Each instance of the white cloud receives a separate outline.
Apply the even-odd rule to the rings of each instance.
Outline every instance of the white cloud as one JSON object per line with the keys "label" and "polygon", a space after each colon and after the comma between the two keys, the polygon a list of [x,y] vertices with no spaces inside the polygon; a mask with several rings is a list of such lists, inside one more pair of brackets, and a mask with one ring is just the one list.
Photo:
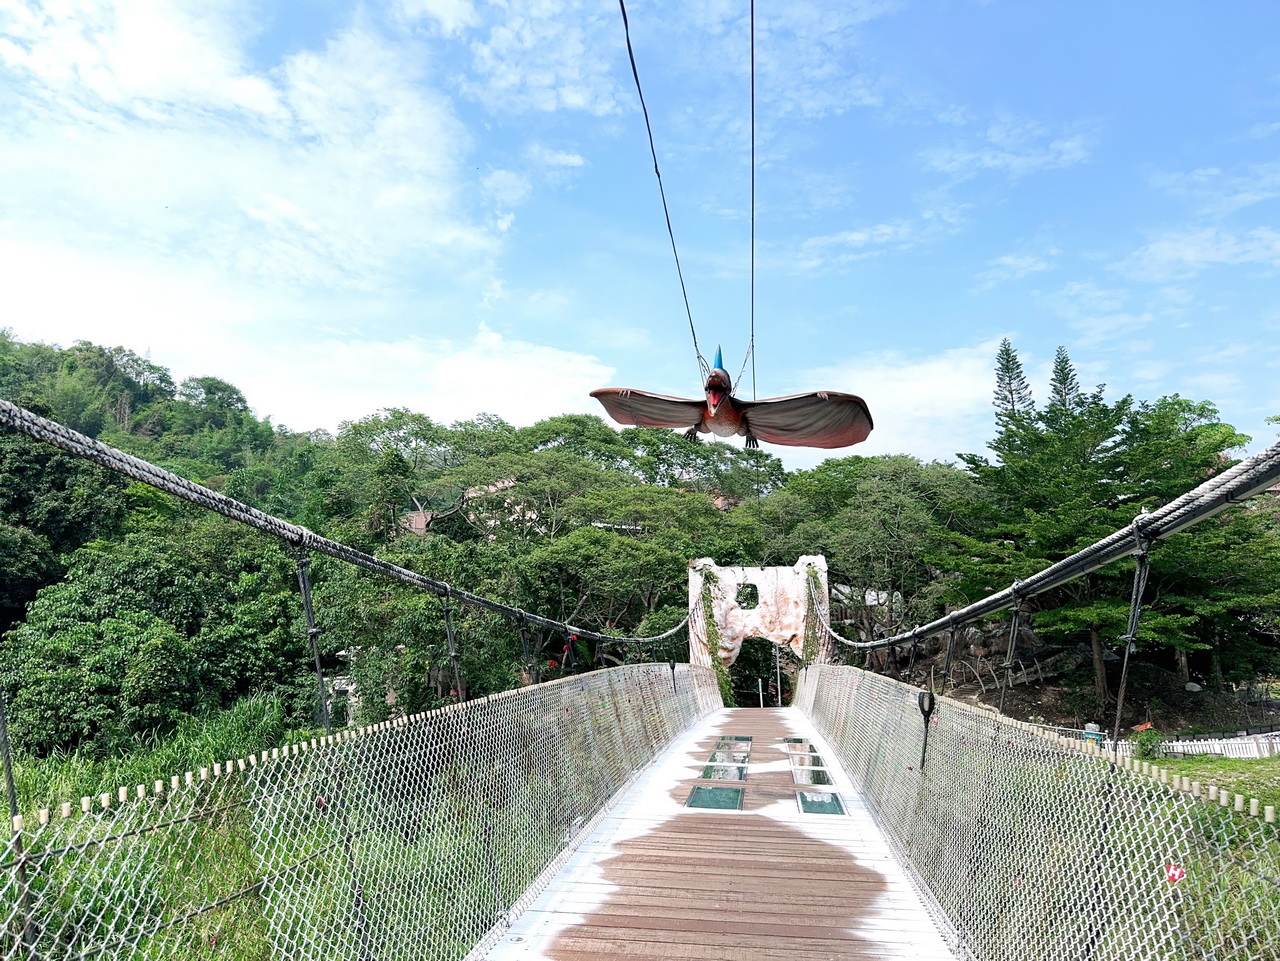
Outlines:
{"label": "white cloud", "polygon": [[[889,14],[902,5],[895,2],[857,2],[823,3],[812,0],[793,0],[789,3],[759,8],[756,13],[757,93],[764,125],[770,116],[801,117],[810,121],[843,113],[854,107],[879,105],[883,99],[878,79],[861,69],[859,59],[852,56],[864,25]],[[678,6],[683,21],[663,30],[685,69],[702,84],[709,77],[738,93],[746,80],[749,20],[744,6],[731,3],[695,3]],[[718,118],[699,117],[699,126],[706,124],[719,135],[725,133],[731,119],[741,122],[741,111],[735,95],[733,105]],[[725,48],[743,51],[742,58],[725,57]],[[767,142],[768,129],[760,131]]]}
{"label": "white cloud", "polygon": [[0,288],[5,291],[4,325],[11,327],[19,339],[67,345],[81,338],[109,346],[121,345],[140,353],[152,351],[156,362],[171,367],[178,378],[211,374],[230,378],[242,359],[251,358],[272,336],[269,318],[285,305],[262,298],[260,291],[230,286],[213,272],[193,267],[178,267],[120,254],[108,259],[54,244],[20,242],[0,237]]}
{"label": "white cloud", "polygon": [[998,171],[1017,179],[1042,170],[1069,167],[1089,159],[1092,136],[1081,132],[1052,134],[1039,124],[1003,119],[990,124],[977,144],[970,142],[926,150],[922,156],[926,168],[954,175],[964,179],[985,171]]}
{"label": "white cloud", "polygon": [[396,12],[405,20],[413,21],[426,18],[434,21],[445,36],[454,36],[469,28],[479,26],[481,20],[473,4],[468,0],[396,0],[395,5]]}
{"label": "white cloud", "polygon": [[1129,365],[1128,372],[1136,382],[1142,383],[1155,384],[1163,381],[1170,375],[1174,368],[1170,363],[1159,361],[1142,361]]}
{"label": "white cloud", "polygon": [[1116,269],[1123,274],[1138,280],[1161,282],[1192,277],[1212,265],[1255,264],[1271,267],[1280,266],[1280,232],[1267,226],[1239,232],[1217,227],[1197,227],[1167,232],[1131,254],[1116,265]]}
{"label": "white cloud", "polygon": [[1205,372],[1189,378],[1186,382],[1191,385],[1199,395],[1210,399],[1216,403],[1237,393],[1241,385],[1241,380],[1238,375],[1228,372]]}
{"label": "white cloud", "polygon": [[266,79],[248,70],[240,50],[250,31],[244,3],[226,0],[190,5],[153,0],[119,3],[108,0],[84,0],[75,4],[49,5],[11,0],[0,14],[0,63],[35,82],[39,96],[72,112],[77,106],[97,111],[97,101],[137,113],[166,117],[169,106],[193,105],[216,110],[242,110],[268,116],[279,113],[278,95]]}
{"label": "white cloud", "polygon": [[1249,165],[1235,174],[1227,174],[1218,167],[1203,168],[1184,173],[1161,173],[1152,178],[1155,185],[1176,196],[1196,198],[1202,202],[1202,213],[1214,217],[1223,217],[1265,201],[1280,197],[1280,162]]}
{"label": "white cloud", "polygon": [[569,151],[552,149],[540,144],[532,144],[527,148],[526,153],[527,158],[538,165],[552,167],[581,167],[586,165],[587,161],[579,154]]}
{"label": "white cloud", "polygon": [[[1008,254],[990,260],[987,265],[988,269],[979,273],[976,278],[980,281],[977,289],[982,290],[990,289],[1001,283],[1019,279],[1030,274],[1047,270],[1051,266],[1048,261],[1037,255],[1025,254]],[[1048,252],[1047,256],[1053,257],[1059,252],[1055,250]]]}
{"label": "white cloud", "polygon": [[531,190],[531,186],[527,178],[520,174],[511,171],[498,169],[491,172],[484,177],[483,186],[491,198],[498,204],[508,206],[519,204],[527,198]]}
{"label": "white cloud", "polygon": [[1142,328],[1153,322],[1156,318],[1150,311],[1136,312],[1126,309],[1128,295],[1124,291],[1104,289],[1089,281],[1070,283],[1043,298],[1078,334],[1078,343],[1082,346],[1095,346]]}
{"label": "white cloud", "polygon": [[[816,387],[852,392],[865,399],[876,426],[867,441],[845,452],[800,451],[784,454],[788,467],[810,466],[832,456],[908,453],[926,460],[954,460],[957,453],[982,453],[993,432],[994,360],[999,343],[997,339],[924,356],[911,356],[895,351],[845,361],[805,372],[794,390],[810,390]],[[781,453],[779,448],[769,447],[770,452]]]}
{"label": "white cloud", "polygon": [[462,90],[492,110],[503,112],[534,110],[547,112],[573,110],[601,116],[616,112],[620,95],[612,74],[621,52],[622,41],[614,9],[580,0],[494,0],[490,7],[500,18],[490,26],[485,39],[470,45],[478,80],[461,79]]}
{"label": "white cloud", "polygon": [[242,390],[257,413],[296,429],[335,428],[342,419],[355,419],[384,407],[405,406],[446,422],[487,412],[521,425],[569,411],[598,412],[587,394],[611,379],[614,370],[587,354],[502,336],[484,326],[444,336],[403,335],[403,304],[390,307],[397,320],[378,334],[360,322],[359,308],[346,303],[264,297],[260,289],[234,286],[207,271],[175,268],[122,257],[111,261],[60,248],[0,240],[0,288],[5,291],[5,322],[19,339],[65,344],[84,338],[107,345],[123,345],[171,369],[177,379],[211,374],[229,379]]}
{"label": "white cloud", "polygon": [[341,31],[318,50],[301,50],[270,70],[251,70],[244,51],[252,35],[234,4],[202,5],[198,17],[181,4],[153,2],[28,8],[4,25],[11,40],[0,55],[0,74],[18,108],[0,117],[0,208],[5,210],[4,234],[30,241],[53,240],[104,253],[126,248],[179,266],[201,263],[235,278],[296,287],[379,289],[412,266],[450,272],[482,267],[497,249],[495,236],[470,209],[462,160],[472,145],[447,101],[423,82],[422,50],[357,28]]}
{"label": "white cloud", "polygon": [[306,416],[329,427],[341,419],[354,419],[384,407],[406,407],[446,423],[488,412],[519,426],[568,412],[600,413],[588,392],[609,381],[615,370],[588,355],[504,337],[481,324],[472,338],[408,338],[380,341],[335,338],[311,345],[292,360],[304,381],[294,393],[306,400],[293,399],[265,378],[246,377],[245,386],[260,395],[276,392],[274,407],[288,423],[303,423]]}
{"label": "white cloud", "polygon": [[868,226],[824,236],[810,237],[801,243],[796,254],[796,267],[804,272],[841,267],[856,261],[877,256],[888,250],[907,248],[920,241],[920,230],[908,222],[899,221]]}

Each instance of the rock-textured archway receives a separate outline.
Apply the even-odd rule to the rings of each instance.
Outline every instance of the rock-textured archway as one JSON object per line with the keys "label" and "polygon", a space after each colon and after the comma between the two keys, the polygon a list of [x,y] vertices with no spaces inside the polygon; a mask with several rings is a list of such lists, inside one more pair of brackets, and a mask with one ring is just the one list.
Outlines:
{"label": "rock-textured archway", "polygon": [[[801,660],[805,659],[805,627],[812,593],[814,605],[813,615],[824,621],[828,618],[829,603],[826,561],[822,555],[802,556],[792,567],[721,567],[708,557],[690,562],[688,584],[690,612],[689,627],[690,663],[710,666],[712,662],[704,590],[709,591],[711,612],[718,637],[718,655],[725,668],[734,663],[746,638],[761,637],[788,648]],[[813,663],[831,663],[830,645],[824,637],[819,636]],[[755,586],[757,598],[753,607],[739,603],[739,589],[747,585]]]}

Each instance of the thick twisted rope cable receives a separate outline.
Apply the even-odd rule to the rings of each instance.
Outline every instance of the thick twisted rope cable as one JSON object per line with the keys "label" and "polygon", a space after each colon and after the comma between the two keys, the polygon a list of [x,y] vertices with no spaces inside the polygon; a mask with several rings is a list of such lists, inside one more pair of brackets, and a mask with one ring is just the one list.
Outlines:
{"label": "thick twisted rope cable", "polygon": [[847,646],[860,649],[885,648],[933,635],[1011,607],[1023,598],[1046,592],[1135,553],[1142,542],[1155,543],[1260,493],[1280,480],[1280,441],[1265,450],[1248,458],[1154,511],[1142,513],[1131,523],[1070,556],[1004,589],[948,615],[890,638],[876,641],[852,641],[836,633],[826,618],[818,621],[829,636]]}
{"label": "thick twisted rope cable", "polygon": [[304,549],[323,554],[472,607],[486,610],[548,629],[574,634],[583,639],[627,643],[643,643],[664,640],[674,635],[686,625],[687,619],[666,633],[650,637],[616,637],[580,628],[459,589],[329,539],[174,474],[146,461],[104,444],[0,398],[0,424],[16,431],[249,526],[289,543],[296,549]]}

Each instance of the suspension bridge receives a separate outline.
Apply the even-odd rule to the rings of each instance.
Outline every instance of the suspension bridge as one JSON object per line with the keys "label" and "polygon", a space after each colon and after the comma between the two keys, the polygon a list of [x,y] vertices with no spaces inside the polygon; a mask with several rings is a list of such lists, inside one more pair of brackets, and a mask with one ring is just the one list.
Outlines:
{"label": "suspension bridge", "polygon": [[[734,643],[732,583],[702,564],[690,568],[689,663],[634,664],[582,674],[278,747],[37,811],[18,811],[8,763],[11,829],[0,859],[0,957],[7,959],[294,959],[737,958],[1208,959],[1280,959],[1280,834],[1274,809],[1054,731],[834,662],[839,646],[893,646],[954,629],[1121,557],[1138,557],[1130,635],[1141,617],[1143,557],[1152,544],[1272,485],[1280,474],[1280,443],[1034,577],[896,638],[855,642],[837,636],[826,617],[826,583],[818,563],[798,563],[789,588],[759,597],[775,643],[790,645],[804,663],[790,708],[725,709],[720,698],[721,651]],[[599,635],[451,587],[316,535],[0,400],[0,424],[270,533],[298,550],[300,588],[307,599],[306,553],[322,553],[528,625],[618,643],[655,641]]]}

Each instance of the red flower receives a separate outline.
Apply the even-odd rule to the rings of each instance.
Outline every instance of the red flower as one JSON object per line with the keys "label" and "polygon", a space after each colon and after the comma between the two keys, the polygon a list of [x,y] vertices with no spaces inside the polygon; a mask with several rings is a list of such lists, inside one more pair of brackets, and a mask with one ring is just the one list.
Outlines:
{"label": "red flower", "polygon": [[558,667],[558,662],[554,660],[550,660],[546,663],[548,668],[553,669]]}
{"label": "red flower", "polygon": [[1166,877],[1170,883],[1176,883],[1186,878],[1186,872],[1184,868],[1179,865],[1170,863],[1165,868]]}

